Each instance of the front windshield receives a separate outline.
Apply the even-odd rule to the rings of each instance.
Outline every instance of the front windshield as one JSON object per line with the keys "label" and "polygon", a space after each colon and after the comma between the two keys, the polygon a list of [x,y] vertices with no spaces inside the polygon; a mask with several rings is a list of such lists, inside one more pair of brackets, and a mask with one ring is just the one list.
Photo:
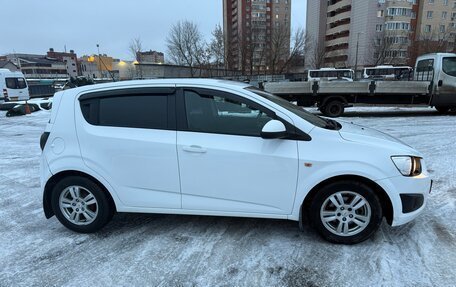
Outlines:
{"label": "front windshield", "polygon": [[328,122],[322,118],[315,115],[307,111],[302,108],[287,101],[279,97],[269,93],[261,90],[254,87],[247,87],[246,89],[266,99],[275,103],[291,112],[310,123],[316,126],[321,128],[325,128],[328,126]]}

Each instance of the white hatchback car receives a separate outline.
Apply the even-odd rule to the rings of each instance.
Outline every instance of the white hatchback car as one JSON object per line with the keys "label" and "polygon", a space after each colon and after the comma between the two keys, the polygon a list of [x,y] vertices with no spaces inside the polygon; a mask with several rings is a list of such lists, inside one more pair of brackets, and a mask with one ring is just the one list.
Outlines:
{"label": "white hatchback car", "polygon": [[409,222],[423,211],[431,185],[422,157],[416,150],[385,134],[369,129],[316,116],[282,99],[241,83],[214,80],[192,79],[135,81],[88,86],[59,92],[55,96],[50,120],[41,138],[41,178],[45,216],[49,218],[55,215],[62,224],[76,232],[94,232],[106,225],[115,212],[159,213],[287,219],[302,222],[307,219],[324,238],[332,242],[351,244],[365,240],[377,230],[384,216],[393,227]]}

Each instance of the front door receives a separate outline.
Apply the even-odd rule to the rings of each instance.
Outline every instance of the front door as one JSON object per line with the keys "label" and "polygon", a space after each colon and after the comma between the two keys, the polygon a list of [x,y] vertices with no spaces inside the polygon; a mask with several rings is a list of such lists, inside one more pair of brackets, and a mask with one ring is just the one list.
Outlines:
{"label": "front door", "polygon": [[259,214],[291,214],[296,188],[298,168],[297,142],[293,140],[271,139],[267,140],[260,137],[260,133],[264,125],[275,116],[269,110],[264,109],[257,104],[233,94],[206,89],[187,89],[182,93],[181,98],[185,120],[182,127],[177,134],[177,150],[178,154],[182,196],[182,208],[189,210],[200,210]]}

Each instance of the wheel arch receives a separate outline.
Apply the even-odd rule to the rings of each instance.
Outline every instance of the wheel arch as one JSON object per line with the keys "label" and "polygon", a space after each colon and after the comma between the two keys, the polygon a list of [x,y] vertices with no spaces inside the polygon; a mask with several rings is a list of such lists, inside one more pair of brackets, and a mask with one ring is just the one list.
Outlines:
{"label": "wheel arch", "polygon": [[92,176],[86,173],[80,171],[74,170],[65,170],[67,171],[62,171],[53,175],[46,183],[43,194],[43,207],[46,218],[50,218],[55,215],[51,205],[51,201],[52,191],[55,185],[59,182],[64,178],[71,176],[77,176],[84,177],[91,180],[98,185],[101,189],[105,191],[108,197],[109,202],[112,208],[116,211],[117,209],[114,199],[109,191],[99,180]]}
{"label": "wheel arch", "polygon": [[360,182],[368,186],[373,189],[376,194],[379,198],[383,213],[383,215],[391,226],[394,216],[394,212],[391,200],[386,191],[379,185],[370,179],[362,176],[354,175],[339,175],[327,179],[321,182],[316,185],[308,192],[303,201],[300,208],[300,218],[299,216],[300,225],[302,225],[302,221],[308,220],[308,213],[310,209],[310,206],[315,196],[323,187],[336,182],[345,181],[349,181]]}

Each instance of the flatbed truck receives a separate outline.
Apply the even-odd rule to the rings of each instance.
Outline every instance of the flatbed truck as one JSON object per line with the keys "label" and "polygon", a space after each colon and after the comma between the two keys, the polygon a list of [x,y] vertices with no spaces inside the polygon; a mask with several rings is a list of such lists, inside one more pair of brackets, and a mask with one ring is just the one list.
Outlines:
{"label": "flatbed truck", "polygon": [[434,107],[441,113],[447,113],[451,111],[456,111],[456,54],[448,53],[434,53],[418,57],[415,66],[413,78],[411,81],[321,81],[295,82],[268,82],[263,85],[265,91],[269,92],[305,107],[317,106],[324,115],[330,117],[340,117],[344,112],[345,108],[358,104],[387,105],[424,105]]}

